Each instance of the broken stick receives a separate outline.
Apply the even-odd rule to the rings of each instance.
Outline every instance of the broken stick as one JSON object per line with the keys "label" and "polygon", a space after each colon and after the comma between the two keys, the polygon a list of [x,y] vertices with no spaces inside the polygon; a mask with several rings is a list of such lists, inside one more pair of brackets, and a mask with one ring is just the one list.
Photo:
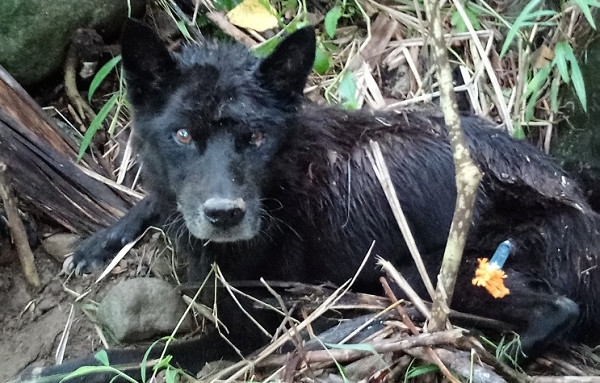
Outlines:
{"label": "broken stick", "polygon": [[23,269],[24,275],[28,283],[35,287],[39,287],[41,283],[39,277],[35,264],[33,254],[29,245],[28,239],[24,225],[19,215],[17,202],[9,183],[5,174],[7,167],[5,163],[0,162],[0,193],[5,209],[9,228]]}

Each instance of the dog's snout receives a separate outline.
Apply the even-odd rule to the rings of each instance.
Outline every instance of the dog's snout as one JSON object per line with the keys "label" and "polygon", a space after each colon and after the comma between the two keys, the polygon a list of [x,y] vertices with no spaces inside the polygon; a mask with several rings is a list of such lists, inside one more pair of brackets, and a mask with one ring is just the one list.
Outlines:
{"label": "dog's snout", "polygon": [[222,228],[232,227],[240,223],[244,217],[246,210],[246,205],[243,199],[239,198],[235,200],[220,198],[210,198],[203,205],[203,211],[209,222],[214,226]]}

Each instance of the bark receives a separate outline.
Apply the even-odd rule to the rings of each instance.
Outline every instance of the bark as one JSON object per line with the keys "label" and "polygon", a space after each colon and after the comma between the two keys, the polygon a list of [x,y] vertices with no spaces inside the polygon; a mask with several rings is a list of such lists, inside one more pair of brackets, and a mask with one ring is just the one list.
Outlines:
{"label": "bark", "polygon": [[109,178],[108,173],[87,153],[79,164],[74,163],[78,149],[77,144],[66,138],[35,102],[4,69],[0,66],[0,162],[7,164],[6,175],[15,194],[31,208],[57,222],[73,232],[89,233],[109,224],[124,213],[135,199],[87,175],[93,174],[100,178]]}
{"label": "bark", "polygon": [[424,4],[429,24],[430,35],[429,37],[436,67],[441,97],[441,103],[445,121],[447,126],[454,159],[456,175],[457,197],[455,211],[439,275],[428,327],[433,331],[437,331],[446,327],[448,315],[450,311],[449,307],[453,294],[457,275],[471,220],[478,185],[482,175],[471,158],[461,126],[453,86],[451,70],[448,58],[440,10],[440,2],[436,0],[426,0]]}

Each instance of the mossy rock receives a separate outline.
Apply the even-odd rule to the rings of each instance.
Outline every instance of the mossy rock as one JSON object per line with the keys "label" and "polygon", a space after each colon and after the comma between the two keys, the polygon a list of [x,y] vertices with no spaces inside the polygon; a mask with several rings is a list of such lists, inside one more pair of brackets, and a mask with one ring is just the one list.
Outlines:
{"label": "mossy rock", "polygon": [[[23,85],[34,84],[57,72],[62,66],[67,49],[74,31],[79,27],[94,28],[103,36],[117,36],[128,13],[128,0],[1,0],[0,5],[0,64]],[[142,13],[145,7],[145,0],[130,0],[133,14]]]}
{"label": "mossy rock", "polygon": [[572,89],[567,95],[568,104],[573,108],[569,114],[569,124],[565,123],[561,124],[558,136],[553,147],[552,154],[558,159],[567,170],[579,178],[586,190],[592,204],[596,208],[600,208],[600,126],[598,122],[600,118],[600,73],[597,69],[600,65],[600,40],[596,40],[588,48],[585,61],[580,63],[586,89],[587,111],[583,109],[579,100]]}

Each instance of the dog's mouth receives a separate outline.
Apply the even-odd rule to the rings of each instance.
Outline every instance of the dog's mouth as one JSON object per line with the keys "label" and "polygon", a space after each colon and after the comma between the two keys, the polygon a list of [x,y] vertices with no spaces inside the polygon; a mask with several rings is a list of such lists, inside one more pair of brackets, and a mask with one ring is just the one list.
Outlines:
{"label": "dog's mouth", "polygon": [[209,240],[213,242],[223,242],[221,243],[242,241],[252,239],[257,233],[248,228],[242,227],[236,227],[224,230],[222,229],[217,229],[194,222],[189,222],[186,220],[187,227],[191,234],[196,237],[205,240]]}
{"label": "dog's mouth", "polygon": [[178,209],[183,215],[187,228],[192,235],[200,239],[216,242],[232,242],[248,240],[256,236],[260,232],[258,216],[247,208],[246,202],[241,198],[234,199],[220,198],[210,198],[201,204],[199,208],[188,209],[184,204],[178,204]]}

